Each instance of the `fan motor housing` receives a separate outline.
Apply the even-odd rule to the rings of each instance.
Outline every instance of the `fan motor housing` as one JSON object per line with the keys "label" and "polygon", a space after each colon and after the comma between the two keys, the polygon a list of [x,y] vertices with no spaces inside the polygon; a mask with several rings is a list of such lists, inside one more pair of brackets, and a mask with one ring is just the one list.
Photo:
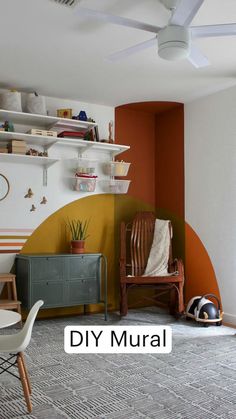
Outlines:
{"label": "fan motor housing", "polygon": [[190,32],[188,28],[181,26],[174,25],[170,25],[158,31],[158,53],[161,58],[172,61],[179,60],[183,59],[188,57],[190,52]]}

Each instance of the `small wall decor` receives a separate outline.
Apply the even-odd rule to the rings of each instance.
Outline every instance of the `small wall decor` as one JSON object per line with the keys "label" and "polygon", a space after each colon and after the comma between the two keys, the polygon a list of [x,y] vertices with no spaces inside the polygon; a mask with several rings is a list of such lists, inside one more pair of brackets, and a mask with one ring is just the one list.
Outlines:
{"label": "small wall decor", "polygon": [[32,197],[34,194],[31,188],[29,188],[27,194],[23,197],[26,198],[32,198]]}
{"label": "small wall decor", "polygon": [[113,121],[110,121],[109,124],[109,143],[114,143],[113,134]]}
{"label": "small wall decor", "polygon": [[34,204],[32,204],[32,208],[31,206],[30,212],[32,212],[36,210],[36,208]]}
{"label": "small wall decor", "polygon": [[80,111],[78,117],[79,115],[79,120],[83,121],[87,121],[87,115],[85,111],[83,110]]}
{"label": "small wall decor", "polygon": [[58,109],[57,112],[57,117],[71,119],[72,117],[72,109],[68,108],[64,109]]}
{"label": "small wall decor", "polygon": [[0,174],[0,201],[4,200],[6,198],[8,194],[10,189],[10,185],[8,179],[2,174]]}
{"label": "small wall decor", "polygon": [[46,204],[47,202],[47,200],[45,196],[43,196],[42,201],[41,200],[40,204]]}

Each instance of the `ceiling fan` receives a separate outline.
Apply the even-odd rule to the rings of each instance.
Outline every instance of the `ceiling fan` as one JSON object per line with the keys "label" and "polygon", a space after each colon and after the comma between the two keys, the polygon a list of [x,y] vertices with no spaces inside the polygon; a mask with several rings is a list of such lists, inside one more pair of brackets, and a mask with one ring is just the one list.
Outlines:
{"label": "ceiling fan", "polygon": [[166,27],[159,27],[144,23],[134,20],[82,7],[77,8],[78,15],[84,17],[100,21],[138,29],[150,32],[156,35],[149,40],[140,43],[118,52],[113,53],[107,57],[110,61],[114,61],[122,59],[152,46],[158,44],[158,55],[162,58],[167,60],[174,61],[186,58],[197,68],[204,67],[210,64],[208,59],[201,52],[192,42],[195,38],[215,37],[222,36],[229,36],[236,35],[236,23],[228,24],[222,24],[199,26],[189,26],[202,4],[204,0],[159,0],[172,14]]}

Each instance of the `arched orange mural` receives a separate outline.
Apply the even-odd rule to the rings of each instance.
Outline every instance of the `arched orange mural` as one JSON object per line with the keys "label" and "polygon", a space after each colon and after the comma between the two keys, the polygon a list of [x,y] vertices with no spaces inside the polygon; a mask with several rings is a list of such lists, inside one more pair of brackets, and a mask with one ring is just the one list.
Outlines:
{"label": "arched orange mural", "polygon": [[216,276],[209,256],[203,244],[198,236],[192,228],[186,223],[185,226],[185,276],[186,280],[185,285],[185,300],[186,304],[193,296],[202,295],[206,293],[214,293],[220,300],[220,294]]}

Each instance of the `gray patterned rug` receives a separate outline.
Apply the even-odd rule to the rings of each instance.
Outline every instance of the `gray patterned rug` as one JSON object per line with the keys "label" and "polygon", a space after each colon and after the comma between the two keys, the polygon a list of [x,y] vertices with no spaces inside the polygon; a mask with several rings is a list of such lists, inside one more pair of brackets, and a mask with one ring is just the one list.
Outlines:
{"label": "gray patterned rug", "polygon": [[203,328],[194,323],[183,321],[175,322],[172,317],[155,308],[137,310],[131,310],[126,318],[121,320],[117,314],[110,315],[107,323],[120,325],[155,324],[171,325],[173,329],[173,351],[169,355],[67,355],[63,349],[63,330],[66,325],[93,325],[104,324],[102,315],[84,316],[51,320],[36,321],[32,339],[26,354],[26,360],[31,378],[33,390],[32,400],[33,414],[27,415],[20,382],[6,373],[0,376],[0,419],[26,418],[35,419],[106,419],[136,419],[140,418],[171,419],[236,419],[236,330],[225,327],[217,327]]}

